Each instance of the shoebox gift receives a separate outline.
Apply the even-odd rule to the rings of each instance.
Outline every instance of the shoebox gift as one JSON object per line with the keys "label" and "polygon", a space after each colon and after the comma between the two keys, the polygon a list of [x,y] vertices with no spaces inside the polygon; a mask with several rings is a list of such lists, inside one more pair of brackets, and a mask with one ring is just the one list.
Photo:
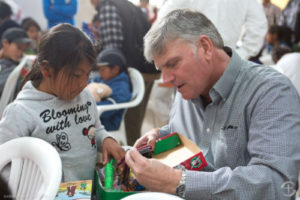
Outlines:
{"label": "shoebox gift", "polygon": [[[165,164],[171,167],[178,168],[184,168],[188,170],[194,170],[199,171],[204,168],[207,164],[205,159],[200,149],[190,140],[184,136],[178,133],[173,133],[156,141],[155,147],[154,151],[149,145],[139,148],[138,150],[144,157],[156,159]],[[105,166],[100,166],[96,167],[95,174],[94,184],[96,192],[97,199],[106,200],[115,200],[120,199],[129,195],[146,190],[146,188],[139,184],[136,180],[133,174],[130,169],[126,164],[124,159],[117,163],[113,159]]]}

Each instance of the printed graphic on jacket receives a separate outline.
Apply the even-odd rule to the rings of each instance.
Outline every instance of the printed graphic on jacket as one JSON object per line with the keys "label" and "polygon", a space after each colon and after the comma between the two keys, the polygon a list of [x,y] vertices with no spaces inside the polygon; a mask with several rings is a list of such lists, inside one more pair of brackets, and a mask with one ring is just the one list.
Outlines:
{"label": "printed graphic on jacket", "polygon": [[68,141],[68,135],[64,132],[60,133],[62,134],[57,134],[56,137],[56,142],[52,142],[52,145],[58,148],[62,151],[67,151],[71,149],[71,145]]}
{"label": "printed graphic on jacket", "polygon": [[[91,143],[91,148],[96,148],[96,144],[95,139],[96,129],[94,125],[88,125],[86,124],[93,120],[89,111],[90,107],[92,106],[92,102],[88,101],[82,104],[77,104],[76,106],[65,109],[54,109],[52,108],[43,110],[39,116],[45,124],[46,135],[54,133],[56,135],[56,141],[51,142],[53,146],[57,147],[60,151],[69,151],[71,148],[70,137],[70,133],[65,129],[76,129],[80,131],[83,128],[82,132],[84,136],[87,136]],[[79,137],[80,132],[78,132]]]}
{"label": "printed graphic on jacket", "polygon": [[96,128],[95,129],[94,125],[90,125],[88,128],[84,128],[82,131],[82,133],[83,135],[89,137],[87,138],[91,140],[91,146],[94,148],[96,148],[95,140]]}

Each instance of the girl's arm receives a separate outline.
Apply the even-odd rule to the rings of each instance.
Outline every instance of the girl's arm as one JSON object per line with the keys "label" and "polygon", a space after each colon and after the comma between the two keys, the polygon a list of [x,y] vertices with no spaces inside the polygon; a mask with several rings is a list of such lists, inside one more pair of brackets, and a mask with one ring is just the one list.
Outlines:
{"label": "girl's arm", "polygon": [[0,144],[6,143],[5,142],[15,138],[27,136],[30,136],[29,132],[30,128],[29,127],[29,123],[25,121],[31,118],[26,117],[24,112],[20,112],[20,109],[18,109],[16,104],[12,103],[7,106],[3,113],[2,118],[0,121]]}

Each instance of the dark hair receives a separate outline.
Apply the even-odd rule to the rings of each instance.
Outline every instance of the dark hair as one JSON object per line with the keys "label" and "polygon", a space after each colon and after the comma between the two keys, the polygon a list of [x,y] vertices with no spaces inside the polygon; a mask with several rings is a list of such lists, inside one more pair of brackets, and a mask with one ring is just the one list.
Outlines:
{"label": "dark hair", "polygon": [[279,61],[283,55],[288,54],[286,53],[290,53],[292,52],[291,49],[286,46],[280,45],[277,46],[276,45],[272,51],[271,55],[274,62],[277,63],[277,61]]}
{"label": "dark hair", "polygon": [[12,15],[12,11],[10,6],[6,3],[2,1],[0,1],[0,24],[1,22],[1,21],[7,17],[11,16]]}
{"label": "dark hair", "polygon": [[276,25],[271,25],[268,30],[268,33],[271,34],[277,34],[279,37],[280,33],[280,26]]}
{"label": "dark hair", "polygon": [[42,36],[40,44],[38,51],[37,58],[32,68],[23,81],[22,86],[29,80],[33,81],[33,86],[38,87],[42,80],[43,76],[40,69],[41,64],[44,60],[48,61],[48,66],[54,69],[54,73],[56,73],[63,68],[68,67],[70,71],[76,68],[77,66],[82,60],[87,59],[91,64],[94,68],[96,64],[96,56],[94,47],[92,43],[88,37],[81,31],[77,28],[69,24],[60,24],[51,28],[48,33]]}
{"label": "dark hair", "polygon": [[292,37],[293,33],[292,29],[287,26],[283,25],[285,26],[280,26],[280,32],[279,36],[281,41],[286,43],[291,49],[292,45]]}
{"label": "dark hair", "polygon": [[9,188],[8,184],[2,176],[0,176],[0,199],[10,200],[13,199],[10,188]]}
{"label": "dark hair", "polygon": [[22,28],[26,31],[28,31],[28,29],[32,26],[36,27],[40,32],[41,29],[39,25],[35,20],[30,17],[25,18],[23,19],[21,24]]}
{"label": "dark hair", "polygon": [[93,17],[92,21],[93,23],[96,22],[100,22],[101,21],[98,13],[96,13]]}

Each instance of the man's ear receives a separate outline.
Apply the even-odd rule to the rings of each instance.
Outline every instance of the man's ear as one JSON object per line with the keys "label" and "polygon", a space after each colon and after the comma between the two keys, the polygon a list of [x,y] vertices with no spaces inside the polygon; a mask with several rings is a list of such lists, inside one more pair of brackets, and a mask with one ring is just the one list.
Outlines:
{"label": "man's ear", "polygon": [[42,73],[44,77],[48,78],[52,76],[53,74],[53,69],[49,67],[49,62],[47,60],[43,60],[40,65],[42,66],[40,66],[41,70],[41,74]]}
{"label": "man's ear", "polygon": [[197,51],[198,50],[200,52],[199,50],[201,49],[203,53],[202,54],[202,58],[204,55],[204,58],[209,59],[211,59],[214,46],[212,42],[209,37],[205,35],[201,35],[198,41]]}

